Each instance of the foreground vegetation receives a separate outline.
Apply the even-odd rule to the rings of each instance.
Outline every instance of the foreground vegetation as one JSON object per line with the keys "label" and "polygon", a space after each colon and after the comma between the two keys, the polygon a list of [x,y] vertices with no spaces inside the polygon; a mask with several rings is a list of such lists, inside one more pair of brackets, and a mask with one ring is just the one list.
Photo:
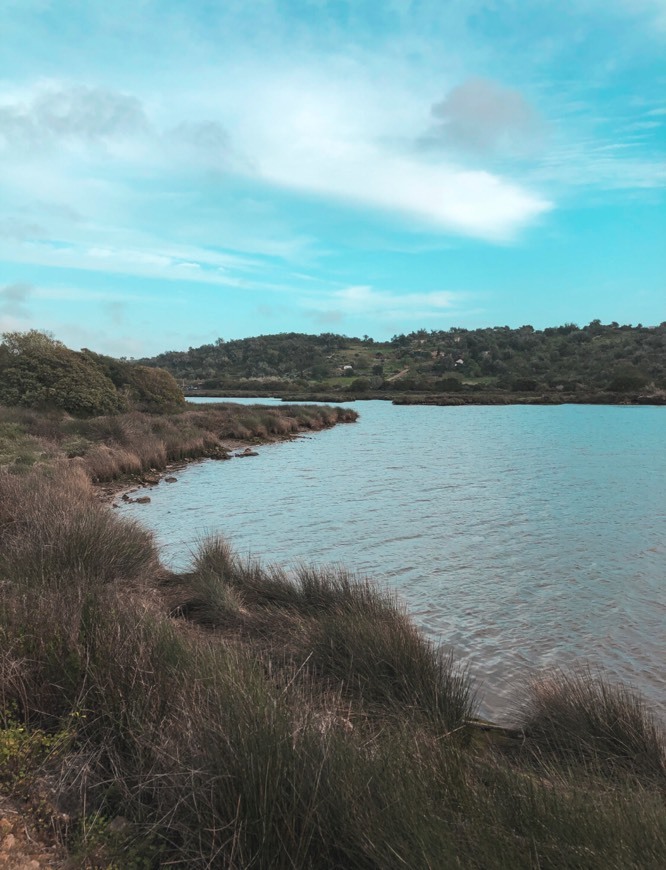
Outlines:
{"label": "foreground vegetation", "polygon": [[19,474],[0,473],[0,790],[28,803],[36,819],[66,844],[77,866],[139,868],[166,866],[252,868],[656,868],[666,865],[666,767],[663,737],[637,697],[595,678],[552,675],[532,687],[512,731],[480,727],[474,720],[475,695],[464,672],[420,635],[390,595],[341,571],[303,568],[292,574],[237,557],[220,538],[202,542],[186,572],[175,576],[161,566],[150,533],[100,504],[85,472],[65,461]]}
{"label": "foreground vegetation", "polygon": [[361,339],[332,334],[312,335],[290,333],[227,341],[222,340],[185,351],[170,351],[144,363],[164,367],[188,390],[221,395],[277,395],[290,398],[323,396],[325,401],[354,396],[454,404],[481,403],[597,402],[610,403],[639,401],[666,404],[666,322],[654,327],[604,324],[596,320],[581,328],[574,324],[537,330],[528,324],[517,329],[502,327],[475,329],[423,330],[394,336],[390,342],[377,342],[367,336]]}

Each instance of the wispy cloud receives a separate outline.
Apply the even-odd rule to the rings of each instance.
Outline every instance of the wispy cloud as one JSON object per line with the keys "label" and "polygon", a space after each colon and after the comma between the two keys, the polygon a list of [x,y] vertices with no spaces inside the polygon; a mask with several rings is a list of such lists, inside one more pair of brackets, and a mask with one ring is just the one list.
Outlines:
{"label": "wispy cloud", "polygon": [[[160,313],[139,298],[116,309],[100,297],[94,304],[122,335],[153,333],[157,317],[177,336],[204,334],[197,323],[203,309],[182,302],[206,299],[205,317],[215,308],[227,335],[273,327],[293,329],[292,316],[370,328],[373,322],[465,317],[468,297],[432,291],[434,273],[456,286],[517,306],[516,275],[528,287],[527,262],[553,274],[560,266],[534,253],[552,251],[544,241],[570,221],[592,220],[590,204],[657,203],[666,182],[663,151],[663,46],[666,18],[663,0],[607,0],[443,3],[432,0],[285,3],[279,0],[180,3],[14,0],[3,11],[3,51],[0,60],[0,254],[5,282],[34,284],[28,299],[5,298],[4,320],[32,312],[58,320],[56,286],[140,296],[160,292]],[[577,257],[607,270],[596,249]],[[61,309],[85,308],[85,298],[62,300]]]}
{"label": "wispy cloud", "polygon": [[24,319],[29,316],[28,303],[33,288],[29,285],[25,283],[13,283],[0,288],[0,316]]}
{"label": "wispy cloud", "polygon": [[469,295],[464,293],[448,291],[434,291],[417,293],[393,292],[376,289],[368,285],[357,285],[339,289],[331,293],[323,294],[315,300],[309,299],[303,301],[304,306],[316,322],[331,325],[343,323],[347,318],[360,322],[412,322],[459,315],[468,303]]}

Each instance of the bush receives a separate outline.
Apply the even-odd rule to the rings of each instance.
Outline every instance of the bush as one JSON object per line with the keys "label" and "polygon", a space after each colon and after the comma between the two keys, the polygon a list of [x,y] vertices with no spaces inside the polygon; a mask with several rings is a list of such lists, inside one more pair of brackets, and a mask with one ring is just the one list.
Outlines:
{"label": "bush", "polygon": [[139,410],[164,413],[176,411],[185,407],[185,401],[182,391],[171,374],[162,369],[143,366],[134,365],[129,368],[127,379],[134,405]]}
{"label": "bush", "polygon": [[630,392],[643,389],[647,386],[649,379],[646,374],[637,369],[633,366],[627,364],[616,369],[606,389],[613,392]]}
{"label": "bush", "polygon": [[73,414],[90,415],[113,413],[121,408],[121,400],[113,384],[92,361],[83,355],[75,353],[48,336],[33,330],[25,334],[11,333],[3,335],[5,351],[0,357],[0,402],[9,405],[23,405],[29,407],[58,407]]}
{"label": "bush", "polygon": [[460,379],[452,377],[439,379],[436,383],[436,389],[446,392],[456,392],[464,389],[464,385]]}

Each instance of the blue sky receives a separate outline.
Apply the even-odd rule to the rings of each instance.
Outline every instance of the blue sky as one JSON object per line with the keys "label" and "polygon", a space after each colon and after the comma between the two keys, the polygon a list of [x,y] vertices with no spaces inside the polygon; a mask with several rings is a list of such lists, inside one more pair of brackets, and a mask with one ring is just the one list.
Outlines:
{"label": "blue sky", "polygon": [[413,329],[533,324],[537,328],[571,321],[657,324],[666,319],[666,5],[663,0],[313,0],[86,0],[0,0],[0,331],[46,328],[70,346],[135,357],[225,339],[282,331],[335,332],[384,338]]}

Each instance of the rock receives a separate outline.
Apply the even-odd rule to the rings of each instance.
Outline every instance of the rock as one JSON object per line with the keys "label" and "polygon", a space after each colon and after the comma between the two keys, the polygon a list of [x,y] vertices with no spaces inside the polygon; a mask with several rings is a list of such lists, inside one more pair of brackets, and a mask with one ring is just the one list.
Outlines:
{"label": "rock", "polygon": [[174,476],[168,476],[163,479],[167,483],[172,483],[177,482],[177,478]]}
{"label": "rock", "polygon": [[108,826],[108,830],[113,833],[119,833],[125,831],[130,827],[130,823],[127,818],[121,816],[117,816],[109,822]]}
{"label": "rock", "polygon": [[243,451],[234,455],[239,458],[254,456],[258,456],[259,455],[257,451],[255,451],[248,447]]}
{"label": "rock", "polygon": [[123,493],[121,497],[123,501],[129,502],[130,501],[131,501],[130,497],[128,493]]}
{"label": "rock", "polygon": [[146,504],[151,502],[151,498],[148,496],[142,496],[134,500],[135,503],[140,504]]}

